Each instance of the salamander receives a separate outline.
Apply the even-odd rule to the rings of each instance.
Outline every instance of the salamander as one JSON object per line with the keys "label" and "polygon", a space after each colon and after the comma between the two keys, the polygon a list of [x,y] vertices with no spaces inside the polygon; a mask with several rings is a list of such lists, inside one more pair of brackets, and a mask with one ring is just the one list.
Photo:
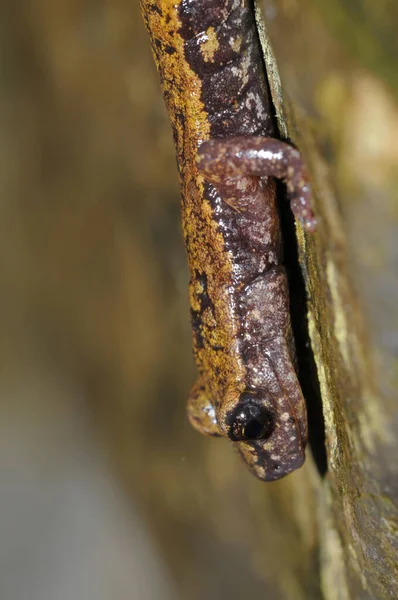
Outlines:
{"label": "salamander", "polygon": [[275,177],[285,181],[285,192],[294,213],[307,231],[314,231],[317,224],[311,209],[311,190],[306,169],[296,148],[276,138],[272,107],[251,0],[142,0],[142,7],[160,77],[163,94],[172,124],[182,193],[182,224],[190,271],[189,295],[193,335],[193,348],[199,375],[190,395],[188,413],[192,425],[203,434],[227,437],[238,450],[251,471],[262,480],[278,480],[303,464],[308,433],[305,403],[296,373],[294,343],[290,321],[288,281],[283,263],[281,231],[276,196]]}

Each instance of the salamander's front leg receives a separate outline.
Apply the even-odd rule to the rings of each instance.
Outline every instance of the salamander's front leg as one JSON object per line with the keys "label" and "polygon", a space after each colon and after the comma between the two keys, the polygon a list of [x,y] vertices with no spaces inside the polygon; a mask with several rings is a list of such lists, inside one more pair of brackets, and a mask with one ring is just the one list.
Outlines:
{"label": "salamander's front leg", "polygon": [[208,398],[200,377],[192,388],[188,402],[188,417],[193,427],[198,430],[201,434],[209,436],[221,436],[222,434],[216,419],[216,415],[215,410]]}
{"label": "salamander's front leg", "polygon": [[216,139],[203,142],[198,152],[197,163],[199,169],[215,186],[222,185],[223,190],[230,198],[224,196],[224,200],[236,208],[236,196],[239,192],[238,205],[245,196],[245,187],[250,188],[256,183],[254,177],[272,176],[282,180],[286,183],[287,193],[293,212],[307,230],[311,232],[315,231],[317,222],[312,212],[311,203],[311,188],[309,183],[307,170],[301,158],[299,151],[292,146],[277,139],[273,138],[243,136],[223,139]]}

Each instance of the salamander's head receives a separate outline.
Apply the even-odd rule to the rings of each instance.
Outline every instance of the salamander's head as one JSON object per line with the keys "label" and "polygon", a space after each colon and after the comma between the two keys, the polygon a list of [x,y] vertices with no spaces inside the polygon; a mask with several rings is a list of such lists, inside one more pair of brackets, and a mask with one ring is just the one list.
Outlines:
{"label": "salamander's head", "polygon": [[300,422],[291,406],[288,411],[284,410],[285,398],[274,398],[265,390],[254,389],[241,393],[238,402],[223,415],[218,416],[221,428],[227,436],[237,447],[241,455],[252,472],[261,479],[267,481],[279,479],[304,464],[307,430]]}

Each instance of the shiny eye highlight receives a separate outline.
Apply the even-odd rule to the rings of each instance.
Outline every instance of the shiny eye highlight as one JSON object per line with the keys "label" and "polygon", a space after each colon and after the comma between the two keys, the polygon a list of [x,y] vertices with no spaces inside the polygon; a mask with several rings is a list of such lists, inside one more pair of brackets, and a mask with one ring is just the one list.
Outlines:
{"label": "shiny eye highlight", "polygon": [[258,400],[251,397],[245,396],[244,402],[239,404],[230,416],[228,420],[230,428],[229,432],[229,436],[232,441],[253,441],[263,439],[267,439],[272,434],[274,427],[274,419],[272,413],[263,406],[258,404]]}

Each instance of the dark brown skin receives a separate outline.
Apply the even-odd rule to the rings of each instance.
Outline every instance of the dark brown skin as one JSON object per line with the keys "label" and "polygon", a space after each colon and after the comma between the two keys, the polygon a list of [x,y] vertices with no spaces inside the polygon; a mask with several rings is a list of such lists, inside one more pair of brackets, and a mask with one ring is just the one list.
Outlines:
{"label": "dark brown skin", "polygon": [[312,232],[316,231],[316,222],[311,209],[311,191],[306,168],[301,159],[299,151],[292,146],[274,138],[256,137],[242,137],[229,138],[225,140],[213,140],[202,144],[198,153],[197,165],[208,181],[212,182],[216,187],[224,201],[237,210],[242,211],[247,210],[252,202],[251,197],[255,198],[259,192],[260,182],[258,178],[266,176],[277,177],[285,182],[287,194],[293,212],[307,231]]}
{"label": "dark brown skin", "polygon": [[272,137],[274,133],[268,89],[251,3],[247,0],[142,0],[142,6],[161,80],[163,92],[173,127],[181,182],[183,228],[191,275],[190,294],[194,351],[200,377],[192,391],[189,403],[189,416],[193,425],[204,434],[226,436],[233,442],[254,474],[265,481],[281,478],[304,463],[307,426],[305,405],[294,367],[294,347],[290,324],[287,279],[281,260],[281,238],[273,177],[284,179],[292,209],[310,231],[316,226],[309,206],[310,194],[306,173],[297,150]]}

